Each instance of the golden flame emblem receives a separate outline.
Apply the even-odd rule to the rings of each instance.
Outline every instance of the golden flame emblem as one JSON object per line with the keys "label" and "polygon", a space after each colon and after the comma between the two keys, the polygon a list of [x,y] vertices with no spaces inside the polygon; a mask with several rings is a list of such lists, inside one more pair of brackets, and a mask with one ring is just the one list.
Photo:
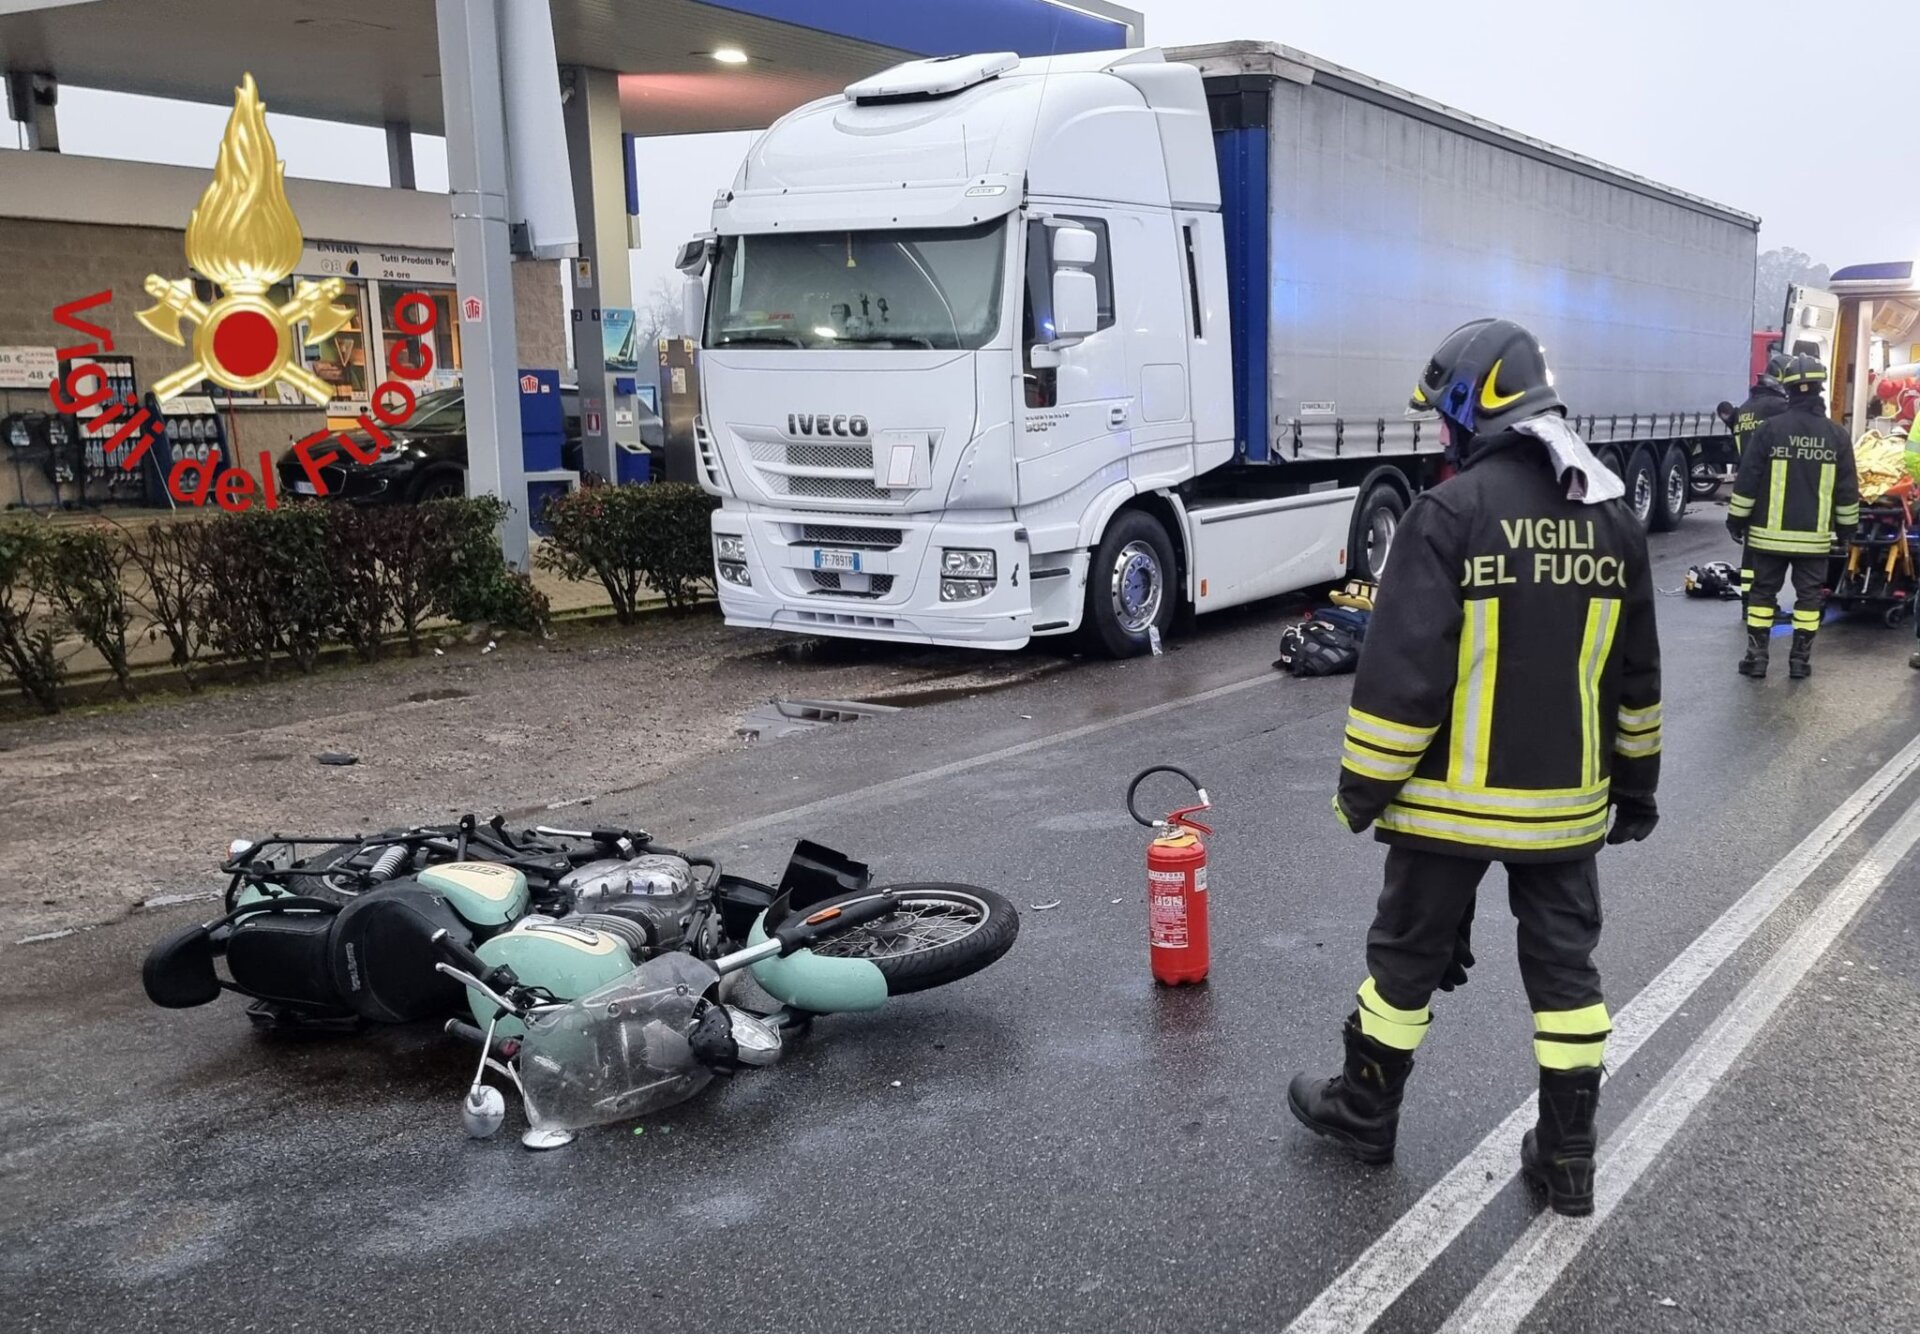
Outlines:
{"label": "golden flame emblem", "polygon": [[236,392],[255,391],[277,381],[289,384],[322,406],[333,396],[326,382],[293,361],[295,325],[306,323],[305,343],[312,346],[333,335],[352,318],[349,311],[333,303],[344,291],[344,280],[298,281],[289,300],[277,306],[265,297],[268,290],[291,274],[302,253],[303,236],[284,189],[284,163],[278,159],[253,77],[249,72],[238,89],[210,182],[186,228],[186,256],[191,267],[220,286],[225,294],[208,305],[195,298],[191,282],[148,275],[144,289],[158,304],[137,314],[143,326],[174,345],[187,346],[180,320],[193,324],[192,362],[153,383],[155,398],[164,402],[206,378]]}

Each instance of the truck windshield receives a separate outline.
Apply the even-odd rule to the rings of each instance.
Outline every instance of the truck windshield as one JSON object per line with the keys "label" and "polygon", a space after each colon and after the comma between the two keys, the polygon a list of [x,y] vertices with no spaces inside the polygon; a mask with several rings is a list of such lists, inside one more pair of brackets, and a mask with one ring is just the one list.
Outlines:
{"label": "truck windshield", "polygon": [[1005,219],[967,228],[738,235],[722,239],[710,299],[706,346],[873,347],[877,348],[976,349],[990,341],[999,329],[1005,253]]}

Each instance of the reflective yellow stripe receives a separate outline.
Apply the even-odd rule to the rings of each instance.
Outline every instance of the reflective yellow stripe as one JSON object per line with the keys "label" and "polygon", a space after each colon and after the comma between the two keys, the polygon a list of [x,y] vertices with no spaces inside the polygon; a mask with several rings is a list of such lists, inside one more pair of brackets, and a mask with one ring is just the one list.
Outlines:
{"label": "reflective yellow stripe", "polygon": [[1412,756],[1417,757],[1425,753],[1425,744],[1410,747],[1402,743],[1390,743],[1363,734],[1350,725],[1345,735],[1348,748],[1358,747],[1369,752],[1383,753],[1392,757]]}
{"label": "reflective yellow stripe", "polygon": [[1332,800],[1332,804],[1336,817],[1350,833],[1353,829],[1352,824],[1340,802],[1337,794]]}
{"label": "reflective yellow stripe", "polygon": [[1382,815],[1378,824],[1384,830],[1473,846],[1517,850],[1548,850],[1579,846],[1600,839],[1606,832],[1606,812],[1604,806],[1595,813],[1566,820],[1524,822],[1429,812],[1394,803]]}
{"label": "reflective yellow stripe", "polygon": [[1734,494],[1729,503],[1729,514],[1733,517],[1745,517],[1751,514],[1755,505],[1755,498]]}
{"label": "reflective yellow stripe", "polygon": [[1455,807],[1470,815],[1497,817],[1503,815],[1578,815],[1606,805],[1609,788],[1605,783],[1586,789],[1524,789],[1469,787],[1426,779],[1414,779],[1403,787],[1400,794],[1402,800]]}
{"label": "reflective yellow stripe", "polygon": [[1343,753],[1342,767],[1365,777],[1388,782],[1399,782],[1412,776],[1419,757],[1409,757],[1403,761],[1376,753],[1363,751],[1349,741]]}
{"label": "reflective yellow stripe", "polygon": [[1821,614],[1818,610],[1803,611],[1796,609],[1793,614],[1793,625],[1796,630],[1817,630],[1820,624]]}
{"label": "reflective yellow stripe", "polygon": [[1663,744],[1658,732],[1640,735],[1621,734],[1616,737],[1614,748],[1615,754],[1628,758],[1639,758],[1660,753]]}
{"label": "reflective yellow stripe", "polygon": [[1859,521],[1859,508],[1857,503],[1837,507],[1834,512],[1833,521],[1836,526],[1848,527],[1857,526]]}
{"label": "reflective yellow stripe", "polygon": [[1599,684],[1608,659],[1617,625],[1620,600],[1610,598],[1597,598],[1590,601],[1579,663],[1579,694],[1582,735],[1582,783],[1590,787],[1599,781],[1601,759],[1598,742],[1600,723]]}
{"label": "reflective yellow stripe", "polygon": [[1662,721],[1663,712],[1661,704],[1657,703],[1643,709],[1631,709],[1623,705],[1617,709],[1617,725],[1621,730],[1638,731],[1659,727]]}
{"label": "reflective yellow stripe", "polygon": [[1374,743],[1401,749],[1423,751],[1438,731],[1438,726],[1423,728],[1393,722],[1351,707],[1348,714],[1348,732]]}
{"label": "reflective yellow stripe", "polygon": [[1772,460],[1771,467],[1768,518],[1772,524],[1779,525],[1784,522],[1786,485],[1788,473],[1788,462],[1783,459]]}
{"label": "reflective yellow stripe", "polygon": [[1431,1021],[1431,1009],[1406,1010],[1392,1006],[1381,998],[1374,980],[1370,975],[1358,989],[1358,1010],[1362,1031],[1369,1037],[1383,1045],[1402,1051],[1413,1051],[1419,1046]]}
{"label": "reflective yellow stripe", "polygon": [[1775,623],[1776,615],[1776,608],[1770,606],[1751,606],[1747,609],[1746,622],[1749,628],[1764,629],[1770,628]]}
{"label": "reflective yellow stripe", "polygon": [[1610,1020],[1604,1003],[1597,1003],[1576,1010],[1536,1012],[1534,1043],[1537,1063],[1546,1069],[1565,1070],[1593,1068],[1603,1064],[1606,1037],[1611,1033]]}
{"label": "reflective yellow stripe", "polygon": [[1749,531],[1747,544],[1754,549],[1784,554],[1827,555],[1831,549],[1831,539],[1825,531],[1815,532],[1769,528],[1756,528]]}
{"label": "reflective yellow stripe", "polygon": [[[1818,495],[1818,508],[1814,527],[1823,532],[1829,528],[1832,522],[1832,502],[1836,471],[1836,464],[1823,462],[1820,466],[1820,479]],[[1782,520],[1775,518],[1776,523]]]}
{"label": "reflective yellow stripe", "polygon": [[1499,645],[1499,603],[1495,598],[1469,600],[1465,605],[1451,720],[1452,726],[1448,780],[1458,786],[1480,786],[1486,782]]}

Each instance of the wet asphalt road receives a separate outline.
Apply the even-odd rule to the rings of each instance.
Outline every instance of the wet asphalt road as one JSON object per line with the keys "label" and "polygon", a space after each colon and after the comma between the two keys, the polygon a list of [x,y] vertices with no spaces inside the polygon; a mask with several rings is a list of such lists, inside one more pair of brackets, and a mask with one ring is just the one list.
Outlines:
{"label": "wet asphalt road", "polygon": [[[178,909],[42,945],[0,947],[0,1042],[12,1074],[0,1090],[0,1269],[10,1329],[327,1329],[1270,1330],[1286,1325],[1529,1094],[1529,1022],[1498,897],[1482,906],[1473,981],[1437,1004],[1390,1170],[1360,1169],[1301,1132],[1282,1105],[1289,1075],[1334,1061],[1379,875],[1380,848],[1340,832],[1328,811],[1348,683],[1288,681],[1268,671],[1278,613],[1262,608],[1208,627],[1163,658],[1086,667],[1025,686],[725,756],[594,811],[771,877],[800,833],[863,856],[887,879],[960,879],[1002,888],[1024,911],[1020,944],[987,974],[869,1015],[828,1019],[779,1067],[742,1076],[644,1125],[593,1132],[554,1155],[461,1138],[456,1105],[469,1062],[432,1033],[388,1030],[349,1042],[285,1043],[256,1038],[233,1003],[165,1014],[141,998],[137,963],[154,936],[199,914]],[[1908,1163],[1919,1116],[1909,1036],[1920,1016],[1915,864],[1904,860],[1530,1314],[1526,1330],[1920,1328],[1920,1236]],[[1607,926],[1600,958],[1615,1013],[1919,730],[1907,634],[1862,621],[1828,630],[1811,687],[1736,679],[1737,612],[1673,595],[1660,605],[1668,699],[1663,823],[1653,840],[1603,857]],[[1120,805],[1126,778],[1156,760],[1188,764],[1214,795],[1214,976],[1206,988],[1159,993],[1147,977],[1139,835]],[[1613,1133],[1920,790],[1919,777],[1901,787],[1608,1082],[1601,1128]],[[1511,1181],[1382,1315],[1378,1330],[1437,1330],[1527,1227],[1538,1205]],[[1688,562],[1729,554],[1711,508],[1655,544],[1657,583],[1674,591]]]}

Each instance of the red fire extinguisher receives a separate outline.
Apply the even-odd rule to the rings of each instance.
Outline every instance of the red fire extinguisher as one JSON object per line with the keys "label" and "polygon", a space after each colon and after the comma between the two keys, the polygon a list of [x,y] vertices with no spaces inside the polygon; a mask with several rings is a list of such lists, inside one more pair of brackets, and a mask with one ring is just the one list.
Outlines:
{"label": "red fire extinguisher", "polygon": [[[1204,981],[1210,969],[1210,945],[1207,900],[1207,851],[1201,836],[1213,833],[1212,828],[1189,817],[1211,807],[1205,788],[1182,768],[1158,764],[1135,775],[1126,793],[1127,808],[1135,821],[1156,831],[1147,853],[1148,915],[1151,972],[1156,982],[1170,986]],[[1144,779],[1161,772],[1172,773],[1194,786],[1199,804],[1181,808],[1156,821],[1143,816],[1134,804],[1137,791]]]}

